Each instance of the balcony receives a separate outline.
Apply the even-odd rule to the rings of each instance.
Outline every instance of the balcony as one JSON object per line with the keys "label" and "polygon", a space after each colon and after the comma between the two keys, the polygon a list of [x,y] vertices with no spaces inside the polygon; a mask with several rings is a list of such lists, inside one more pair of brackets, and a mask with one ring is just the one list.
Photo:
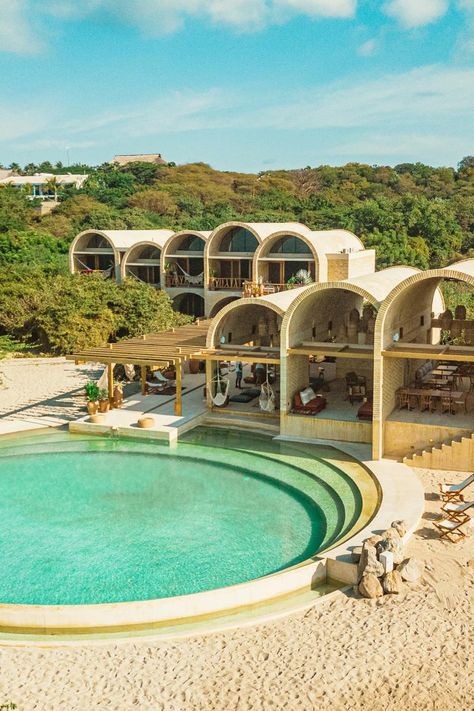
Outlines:
{"label": "balcony", "polygon": [[245,279],[241,277],[210,277],[208,287],[211,290],[219,290],[238,291],[242,291]]}
{"label": "balcony", "polygon": [[277,293],[302,286],[302,284],[274,283],[267,282],[263,283],[244,281],[242,293],[243,297],[257,297]]}
{"label": "balcony", "polygon": [[181,274],[166,274],[166,287],[171,288],[203,288],[204,283],[202,274],[194,276]]}

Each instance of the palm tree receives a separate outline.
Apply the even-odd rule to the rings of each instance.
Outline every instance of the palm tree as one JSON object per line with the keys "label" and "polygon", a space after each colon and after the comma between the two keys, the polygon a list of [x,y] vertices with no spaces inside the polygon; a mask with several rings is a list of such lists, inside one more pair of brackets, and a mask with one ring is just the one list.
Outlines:
{"label": "palm tree", "polygon": [[45,191],[48,193],[54,193],[54,200],[57,201],[58,197],[58,188],[59,184],[56,176],[53,175],[46,180],[44,184]]}

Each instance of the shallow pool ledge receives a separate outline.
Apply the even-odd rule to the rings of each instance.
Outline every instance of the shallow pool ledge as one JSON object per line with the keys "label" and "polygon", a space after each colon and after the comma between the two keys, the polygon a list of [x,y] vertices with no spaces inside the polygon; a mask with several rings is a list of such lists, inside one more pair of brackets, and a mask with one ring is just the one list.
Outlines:
{"label": "shallow pool ledge", "polygon": [[0,604],[0,628],[27,628],[32,630],[101,629],[154,624],[207,616],[254,605],[305,589],[314,589],[319,585],[326,583],[327,575],[325,559],[317,559],[275,574],[236,585],[188,595],[136,602],[113,603],[94,605],[71,605],[53,606]]}

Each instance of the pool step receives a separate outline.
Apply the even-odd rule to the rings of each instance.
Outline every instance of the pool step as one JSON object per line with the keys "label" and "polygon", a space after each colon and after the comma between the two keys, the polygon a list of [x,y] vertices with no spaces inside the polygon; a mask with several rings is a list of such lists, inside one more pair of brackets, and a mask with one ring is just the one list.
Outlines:
{"label": "pool step", "polygon": [[253,432],[258,431],[278,435],[280,431],[279,425],[279,421],[272,418],[268,418],[257,416],[250,416],[220,412],[222,413],[208,413],[199,423],[199,425],[210,425],[213,427],[247,429]]}

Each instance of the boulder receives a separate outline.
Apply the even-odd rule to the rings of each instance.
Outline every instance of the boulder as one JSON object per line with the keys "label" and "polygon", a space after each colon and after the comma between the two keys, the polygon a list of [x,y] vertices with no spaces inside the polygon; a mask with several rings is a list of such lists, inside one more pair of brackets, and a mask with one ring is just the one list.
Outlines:
{"label": "boulder", "polygon": [[406,559],[399,565],[398,570],[401,575],[402,579],[407,582],[414,582],[418,581],[421,577],[423,573],[423,564],[415,558]]}
{"label": "boulder", "polygon": [[392,540],[399,539],[400,537],[399,533],[396,528],[391,527],[385,531],[381,534],[382,540]]}
{"label": "boulder", "polygon": [[397,520],[393,522],[392,521],[391,527],[396,530],[400,534],[398,535],[402,538],[406,535],[407,531],[407,526],[405,521],[403,520]]}
{"label": "boulder", "polygon": [[377,576],[382,576],[384,573],[383,565],[378,561],[375,547],[364,544],[361,554],[358,566],[358,576],[359,581],[364,574],[371,574]]}
{"label": "boulder", "polygon": [[364,540],[364,546],[368,546],[372,547],[376,546],[376,544],[382,540],[381,536],[374,534],[374,535]]}
{"label": "boulder", "polygon": [[365,574],[362,578],[359,584],[359,593],[364,597],[372,599],[382,597],[383,595],[383,589],[381,584],[377,576],[370,574]]}
{"label": "boulder", "polygon": [[354,546],[351,551],[351,558],[354,563],[359,563],[362,552],[362,546]]}
{"label": "boulder", "polygon": [[404,557],[404,548],[402,539],[397,538],[390,541],[390,545],[388,549],[393,554],[394,558],[394,564],[397,565],[403,561]]}
{"label": "boulder", "polygon": [[397,569],[393,571],[389,572],[384,576],[382,583],[384,592],[387,594],[397,594],[401,593],[403,586],[403,582],[401,574]]}

